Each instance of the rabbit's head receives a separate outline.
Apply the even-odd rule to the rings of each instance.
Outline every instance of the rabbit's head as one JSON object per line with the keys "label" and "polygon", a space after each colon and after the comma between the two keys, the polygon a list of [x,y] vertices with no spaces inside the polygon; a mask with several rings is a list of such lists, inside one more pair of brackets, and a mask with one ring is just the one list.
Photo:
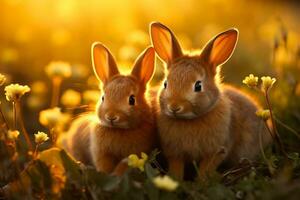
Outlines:
{"label": "rabbit's head", "polygon": [[190,55],[184,54],[175,36],[169,28],[159,23],[155,22],[150,25],[150,31],[152,43],[157,54],[166,63],[167,69],[167,75],[164,83],[164,87],[161,91],[160,96],[160,102],[161,112],[168,116],[176,118],[191,119],[196,118],[210,111],[214,106],[218,100],[220,95],[220,89],[218,86],[218,72],[217,68],[228,60],[234,51],[238,37],[238,29],[230,29],[215,36],[209,41],[198,55]]}
{"label": "rabbit's head", "polygon": [[149,115],[150,109],[145,98],[145,93],[147,84],[151,79],[154,72],[155,62],[155,53],[152,47],[147,48],[137,59],[130,75],[121,75],[117,67],[115,60],[109,50],[103,45],[97,42],[92,45],[92,58],[94,71],[98,79],[103,83],[102,96],[98,103],[96,112],[101,124],[106,127],[121,128],[132,128],[138,126],[140,120],[144,118],[145,115]]}

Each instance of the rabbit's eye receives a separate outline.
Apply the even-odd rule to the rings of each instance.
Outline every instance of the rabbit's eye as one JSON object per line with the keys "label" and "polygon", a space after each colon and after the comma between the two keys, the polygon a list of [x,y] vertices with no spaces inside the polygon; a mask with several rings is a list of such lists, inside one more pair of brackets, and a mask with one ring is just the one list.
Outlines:
{"label": "rabbit's eye", "polygon": [[130,95],[129,100],[129,105],[133,105],[131,106],[135,105],[135,96],[134,95]]}
{"label": "rabbit's eye", "polygon": [[196,81],[194,88],[195,93],[196,92],[198,92],[202,91],[202,82],[200,81]]}
{"label": "rabbit's eye", "polygon": [[104,94],[101,98],[102,102],[104,101]]}
{"label": "rabbit's eye", "polygon": [[167,80],[165,80],[164,83],[164,87],[166,90],[167,86]]}

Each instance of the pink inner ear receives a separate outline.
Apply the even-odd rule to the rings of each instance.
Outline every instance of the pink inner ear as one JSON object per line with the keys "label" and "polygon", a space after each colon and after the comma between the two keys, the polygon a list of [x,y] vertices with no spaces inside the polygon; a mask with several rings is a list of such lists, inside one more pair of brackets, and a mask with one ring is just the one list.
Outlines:
{"label": "pink inner ear", "polygon": [[172,39],[171,35],[168,30],[166,30],[160,27],[153,26],[152,31],[153,44],[159,56],[165,61],[170,61],[172,57]]}
{"label": "pink inner ear", "polygon": [[104,48],[100,47],[95,47],[94,52],[94,68],[97,76],[103,81],[105,81],[109,75],[108,72],[109,67],[108,54]]}
{"label": "pink inner ear", "polygon": [[230,34],[225,34],[218,37],[214,42],[211,53],[210,57],[210,61],[216,65],[219,65],[225,62],[231,55],[234,49],[236,42],[237,37],[236,33],[228,33]]}
{"label": "pink inner ear", "polygon": [[154,68],[155,52],[153,48],[150,49],[149,48],[142,62],[142,66],[140,76],[141,74],[141,79],[146,83],[152,76]]}

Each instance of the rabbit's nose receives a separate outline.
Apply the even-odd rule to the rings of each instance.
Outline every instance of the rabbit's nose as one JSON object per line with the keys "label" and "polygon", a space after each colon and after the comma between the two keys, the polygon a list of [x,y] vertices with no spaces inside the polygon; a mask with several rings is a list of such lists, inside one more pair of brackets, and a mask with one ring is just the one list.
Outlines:
{"label": "rabbit's nose", "polygon": [[112,115],[106,114],[105,117],[106,120],[111,122],[115,122],[119,120],[119,117],[115,115]]}
{"label": "rabbit's nose", "polygon": [[183,110],[183,106],[171,104],[168,104],[167,106],[170,112],[174,113],[178,113],[182,111]]}

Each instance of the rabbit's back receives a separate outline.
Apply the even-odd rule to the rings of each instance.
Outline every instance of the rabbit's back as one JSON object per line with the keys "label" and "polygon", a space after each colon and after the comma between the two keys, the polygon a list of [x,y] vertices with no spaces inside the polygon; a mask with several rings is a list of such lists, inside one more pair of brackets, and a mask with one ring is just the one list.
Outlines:
{"label": "rabbit's back", "polygon": [[233,147],[229,153],[228,159],[233,162],[238,162],[242,158],[246,158],[253,159],[260,149],[259,146],[260,145],[259,141],[261,141],[263,146],[270,142],[270,136],[264,123],[261,119],[257,117],[255,113],[260,107],[255,100],[241,91],[229,85],[225,85],[223,89],[224,95],[228,97],[231,102],[231,124],[230,130],[233,135],[232,139],[234,139]]}
{"label": "rabbit's back", "polygon": [[80,161],[85,164],[92,164],[89,145],[90,147],[90,135],[92,130],[93,122],[92,117],[93,119],[93,115],[89,114],[80,117],[73,122],[69,130],[65,139],[66,140],[65,145],[67,150],[75,159]]}

